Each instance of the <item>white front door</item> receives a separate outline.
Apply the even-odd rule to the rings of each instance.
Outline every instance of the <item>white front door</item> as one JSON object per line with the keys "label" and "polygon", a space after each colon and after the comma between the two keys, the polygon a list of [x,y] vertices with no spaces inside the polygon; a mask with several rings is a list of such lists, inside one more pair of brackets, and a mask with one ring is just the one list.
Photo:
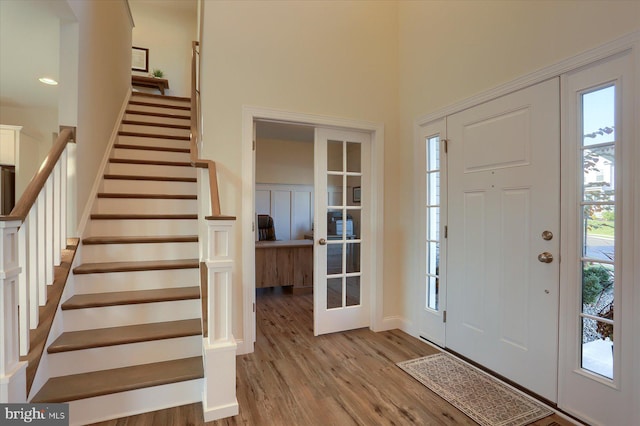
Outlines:
{"label": "white front door", "polygon": [[448,158],[448,257],[446,347],[470,359],[552,401],[557,401],[557,363],[558,345],[560,168],[559,79],[552,79],[450,116],[447,120]]}
{"label": "white front door", "polygon": [[317,128],[315,138],[315,173],[314,268],[314,334],[317,335],[369,326],[370,320],[369,293],[370,247],[369,243],[371,190],[369,177],[370,137],[368,133],[321,128]]}

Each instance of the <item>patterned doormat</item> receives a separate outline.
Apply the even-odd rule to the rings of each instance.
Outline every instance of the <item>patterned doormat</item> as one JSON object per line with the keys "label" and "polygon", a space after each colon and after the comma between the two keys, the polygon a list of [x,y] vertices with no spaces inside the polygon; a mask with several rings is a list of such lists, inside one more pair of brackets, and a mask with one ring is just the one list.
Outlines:
{"label": "patterned doormat", "polygon": [[446,353],[441,353],[413,360],[396,363],[399,367],[460,410],[482,426],[523,426],[550,415],[552,411],[534,400],[515,391],[503,383],[489,375],[476,369]]}

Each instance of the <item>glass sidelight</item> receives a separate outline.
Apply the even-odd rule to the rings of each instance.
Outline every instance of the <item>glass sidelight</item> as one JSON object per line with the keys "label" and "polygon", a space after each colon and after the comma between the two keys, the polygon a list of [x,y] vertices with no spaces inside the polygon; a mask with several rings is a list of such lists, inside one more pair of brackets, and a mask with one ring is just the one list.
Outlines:
{"label": "glass sidelight", "polygon": [[615,85],[611,85],[581,94],[582,143],[579,149],[582,163],[582,194],[579,213],[581,218],[582,309],[580,313],[582,334],[581,355],[581,368],[613,380],[614,346],[614,331],[616,324],[614,317],[616,222],[616,139],[615,116]]}
{"label": "glass sidelight", "polygon": [[433,310],[439,310],[440,252],[440,140],[439,136],[434,136],[426,139],[426,221],[426,279],[425,284],[427,288],[426,295],[426,307]]}

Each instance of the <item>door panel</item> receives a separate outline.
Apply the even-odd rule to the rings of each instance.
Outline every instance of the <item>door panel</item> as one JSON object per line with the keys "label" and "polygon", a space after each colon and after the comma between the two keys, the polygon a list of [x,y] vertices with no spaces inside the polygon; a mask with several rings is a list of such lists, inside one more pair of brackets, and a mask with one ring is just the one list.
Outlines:
{"label": "door panel", "polygon": [[317,128],[315,143],[315,164],[314,279],[314,333],[318,335],[368,326],[370,317],[368,275],[368,261],[369,203],[368,197],[370,135],[363,133]]}
{"label": "door panel", "polygon": [[541,238],[542,231],[548,230],[559,235],[559,86],[556,78],[453,115],[447,118],[448,154],[448,258],[446,346],[554,402],[557,397],[558,272],[558,262],[542,263],[537,258],[539,253],[548,252],[558,257],[558,238],[548,241]]}

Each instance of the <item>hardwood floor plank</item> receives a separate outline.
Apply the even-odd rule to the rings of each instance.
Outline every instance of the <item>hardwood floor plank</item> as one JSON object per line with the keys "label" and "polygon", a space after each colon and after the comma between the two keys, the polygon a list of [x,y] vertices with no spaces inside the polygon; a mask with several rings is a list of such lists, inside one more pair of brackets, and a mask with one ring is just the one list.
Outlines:
{"label": "hardwood floor plank", "polygon": [[[240,415],[205,424],[213,426],[254,425],[443,425],[476,425],[474,421],[397,367],[395,363],[436,353],[438,349],[397,330],[375,333],[367,329],[362,329],[313,337],[313,295],[293,295],[280,288],[267,288],[258,290],[256,321],[257,331],[255,352],[237,357],[237,397],[240,407]],[[201,403],[190,405],[99,423],[103,426],[128,425],[204,425]],[[564,426],[573,424],[554,414],[532,424],[536,426],[547,426],[554,422]]]}

